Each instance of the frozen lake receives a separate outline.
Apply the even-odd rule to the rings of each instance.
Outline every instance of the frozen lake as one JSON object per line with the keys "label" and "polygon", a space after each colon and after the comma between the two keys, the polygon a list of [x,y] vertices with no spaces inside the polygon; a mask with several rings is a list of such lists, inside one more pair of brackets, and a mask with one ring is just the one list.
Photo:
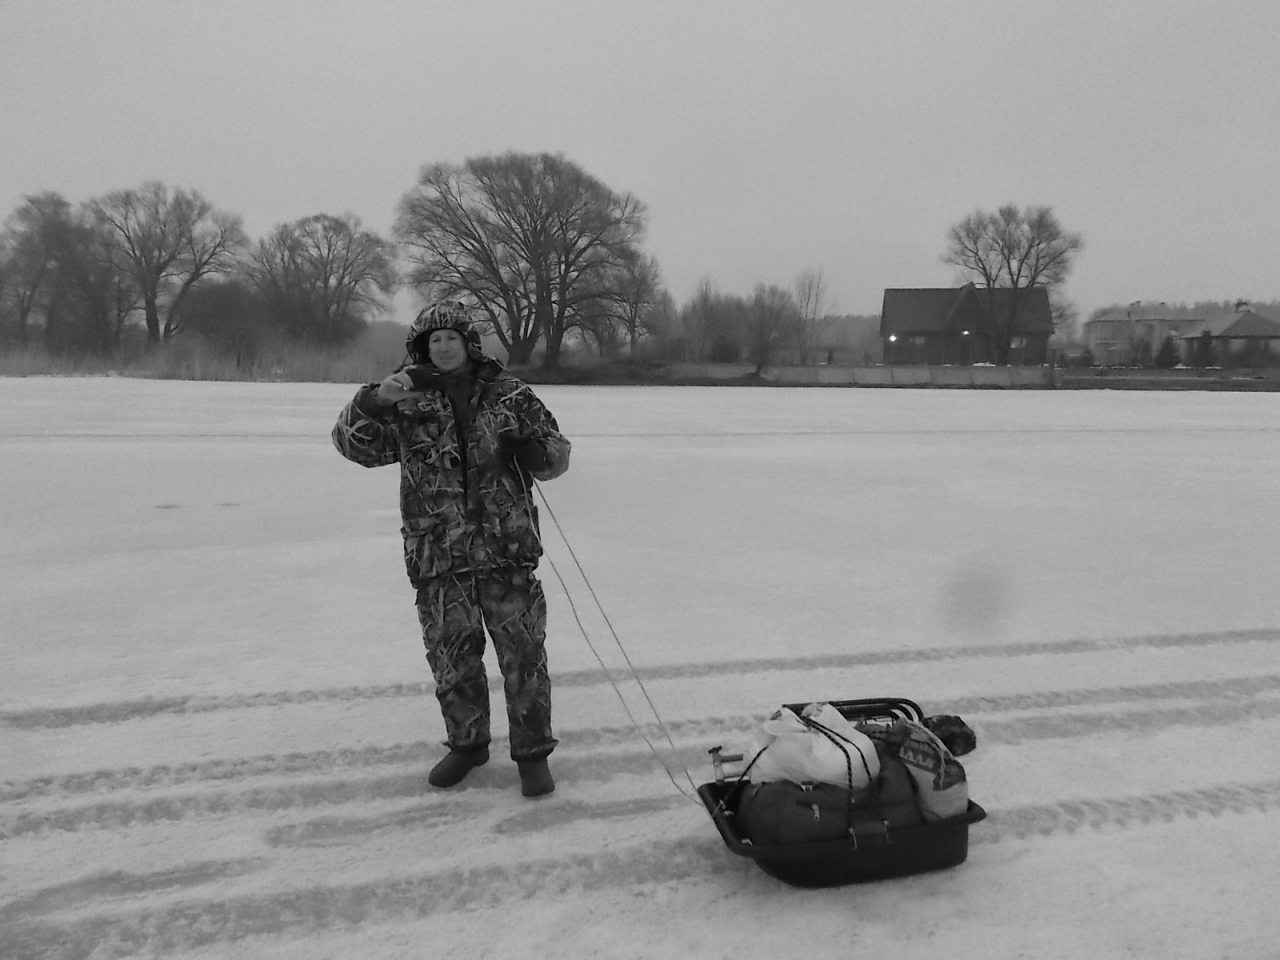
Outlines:
{"label": "frozen lake", "polygon": [[[1280,394],[737,388],[536,388],[575,445],[570,472],[542,488],[558,524],[543,512],[559,790],[541,802],[522,799],[503,744],[462,790],[431,791],[424,778],[443,738],[400,557],[395,467],[366,471],[338,457],[327,434],[353,386],[0,378],[0,778],[0,955],[9,956],[373,957],[429,956],[686,957],[1026,957],[1275,958],[1280,929],[1267,891],[1280,887],[1280,667],[1280,509]],[[805,892],[782,886],[725,850],[703,810],[679,794],[629,722],[573,615],[616,679],[626,668],[566,546],[565,537],[678,745],[668,762],[707,780],[706,748],[745,742],[755,722],[783,701],[899,694],[972,723],[980,746],[964,763],[989,820],[972,827],[969,862],[955,870],[867,886]],[[621,688],[651,737],[653,719],[633,682]]]}

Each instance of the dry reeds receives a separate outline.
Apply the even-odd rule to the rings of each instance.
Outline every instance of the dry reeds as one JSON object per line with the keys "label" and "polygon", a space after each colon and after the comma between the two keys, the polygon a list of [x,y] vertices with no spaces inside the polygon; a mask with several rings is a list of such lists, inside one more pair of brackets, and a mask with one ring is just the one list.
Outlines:
{"label": "dry reeds", "polygon": [[53,354],[39,346],[0,350],[0,377],[114,375],[155,379],[359,383],[382,379],[399,366],[405,356],[406,327],[389,321],[371,324],[353,343],[338,348],[278,340],[257,344],[253,350],[237,354],[195,337],[180,338],[146,351],[106,355]]}

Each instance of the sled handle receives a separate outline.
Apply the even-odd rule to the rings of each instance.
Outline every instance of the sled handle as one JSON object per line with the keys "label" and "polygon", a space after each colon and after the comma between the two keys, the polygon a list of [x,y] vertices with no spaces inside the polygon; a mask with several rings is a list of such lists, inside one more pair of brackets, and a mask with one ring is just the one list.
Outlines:
{"label": "sled handle", "polygon": [[707,751],[712,758],[713,769],[715,777],[717,783],[723,784],[725,781],[725,776],[723,764],[726,762],[731,763],[743,761],[744,757],[742,754],[721,754],[723,747],[718,745]]}
{"label": "sled handle", "polygon": [[[889,720],[906,719],[913,722],[922,723],[924,719],[924,712],[918,704],[911,700],[903,698],[868,698],[827,701],[847,719],[852,721],[882,719]],[[799,715],[808,704],[804,703],[783,705]]]}

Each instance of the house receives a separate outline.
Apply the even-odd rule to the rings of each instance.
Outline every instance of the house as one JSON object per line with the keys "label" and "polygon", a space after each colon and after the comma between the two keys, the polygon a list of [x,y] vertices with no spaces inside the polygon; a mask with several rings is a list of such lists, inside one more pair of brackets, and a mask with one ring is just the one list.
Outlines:
{"label": "house", "polygon": [[1149,364],[1166,338],[1172,336],[1177,342],[1196,336],[1202,331],[1206,322],[1204,318],[1171,316],[1165,304],[1149,305],[1136,301],[1127,307],[1114,309],[1086,321],[1084,328],[1086,346],[1097,364],[1120,366],[1138,364]]}
{"label": "house", "polygon": [[[1280,349],[1274,346],[1280,339],[1280,323],[1251,310],[1247,301],[1236,301],[1235,309],[1232,313],[1204,322],[1202,329],[1183,336],[1184,355],[1191,363],[1238,367],[1270,366],[1280,362]],[[1212,352],[1205,350],[1205,343],[1212,344]]]}
{"label": "house", "polygon": [[[898,365],[927,364],[969,364],[995,362],[994,317],[1007,319],[1015,291],[1008,288],[979,288],[970,283],[958,288],[919,288],[885,289],[880,329],[886,363]],[[1054,331],[1047,288],[1040,286],[1018,289],[1017,317],[1013,321],[1009,364],[1038,365],[1046,361],[1048,339]]]}

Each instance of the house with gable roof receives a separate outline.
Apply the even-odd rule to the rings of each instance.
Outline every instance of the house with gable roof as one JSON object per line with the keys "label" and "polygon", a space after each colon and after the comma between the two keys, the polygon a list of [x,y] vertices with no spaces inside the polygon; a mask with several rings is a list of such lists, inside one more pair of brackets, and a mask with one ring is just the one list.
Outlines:
{"label": "house with gable roof", "polygon": [[[885,289],[880,328],[886,365],[933,365],[993,363],[996,358],[994,336],[998,322],[1007,323],[1015,292],[1007,288],[980,288],[971,283],[955,288],[909,288]],[[1049,337],[1055,332],[1046,286],[1023,288],[1017,292],[1017,315],[1012,322],[1012,339],[1009,363],[1015,365],[1040,365],[1046,361]]]}
{"label": "house with gable roof", "polygon": [[1235,302],[1235,309],[1232,313],[1205,321],[1200,331],[1182,337],[1184,357],[1194,363],[1198,353],[1203,357],[1204,342],[1211,343],[1217,364],[1226,367],[1247,367],[1270,366],[1280,362],[1280,323],[1253,311],[1247,301],[1240,300]]}

